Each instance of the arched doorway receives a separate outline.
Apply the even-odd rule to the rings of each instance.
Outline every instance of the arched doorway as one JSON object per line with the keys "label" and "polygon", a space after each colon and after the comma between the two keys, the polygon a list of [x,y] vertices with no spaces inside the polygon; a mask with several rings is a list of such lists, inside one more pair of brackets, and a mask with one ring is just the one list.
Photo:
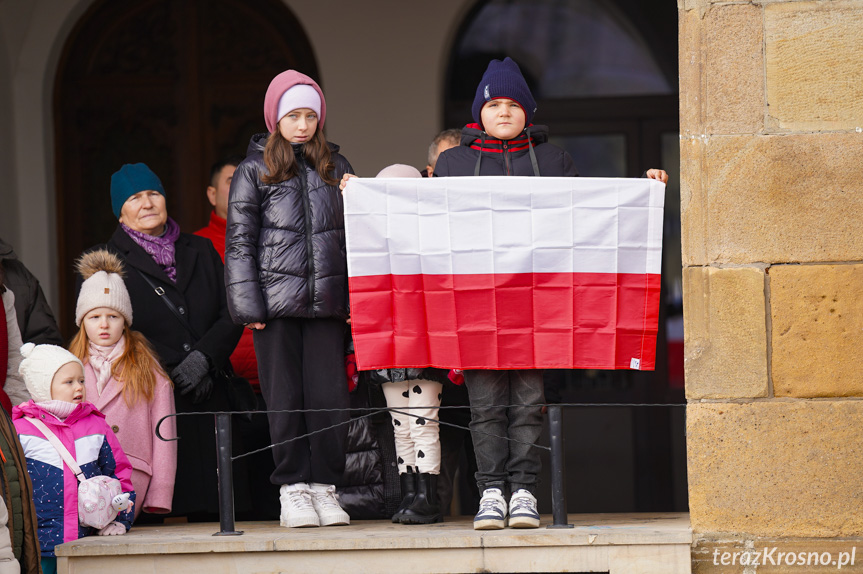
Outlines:
{"label": "arched doorway", "polygon": [[[677,14],[675,4],[656,0],[480,0],[472,7],[456,33],[447,71],[444,115],[447,127],[458,127],[472,121],[470,111],[476,87],[490,59],[511,56],[520,66],[539,105],[534,122],[550,126],[551,142],[570,151],[582,176],[609,177],[638,177],[649,167],[662,167],[671,174],[665,205],[662,306],[657,351],[657,370],[651,373],[628,371],[571,371],[550,373],[547,378],[558,385],[563,402],[598,403],[684,403],[682,372],[682,333],[680,229]],[[673,407],[576,408],[567,412],[568,504],[571,512],[646,511],[678,511],[687,509],[683,408]],[[680,345],[668,344],[669,335],[680,321]],[[540,499],[541,511],[549,512],[548,501]]]}
{"label": "arched doorway", "polygon": [[263,96],[269,81],[279,72],[292,67],[317,78],[317,70],[312,49],[299,22],[279,0],[146,0],[134,2],[96,1],[86,12],[67,39],[58,67],[54,93],[58,242],[61,327],[68,336],[74,300],[72,262],[85,248],[107,240],[118,223],[109,206],[110,175],[124,163],[146,162],[160,177],[166,189],[169,213],[187,233],[205,225],[210,208],[205,196],[211,164],[229,154],[244,153],[251,134],[265,130],[262,115]]}

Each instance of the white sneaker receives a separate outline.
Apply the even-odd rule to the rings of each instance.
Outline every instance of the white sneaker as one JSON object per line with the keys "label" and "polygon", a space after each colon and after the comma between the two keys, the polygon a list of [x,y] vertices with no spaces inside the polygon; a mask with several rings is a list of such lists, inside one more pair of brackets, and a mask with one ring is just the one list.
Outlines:
{"label": "white sneaker", "polygon": [[330,485],[317,483],[310,483],[311,502],[319,520],[321,526],[340,525],[350,525],[350,517],[342,508],[337,500],[336,489],[334,485]]}
{"label": "white sneaker", "polygon": [[474,530],[485,530],[502,529],[506,526],[507,506],[500,489],[494,488],[489,488],[484,490],[480,503],[480,507],[474,519]]}
{"label": "white sneaker", "polygon": [[527,489],[520,489],[515,491],[511,497],[509,507],[509,525],[513,528],[538,528],[540,523],[540,517],[537,508],[537,500]]}
{"label": "white sneaker", "polygon": [[306,483],[296,483],[289,485],[281,485],[280,490],[280,501],[281,505],[280,524],[286,527],[316,527],[320,525],[318,515],[313,505],[311,491]]}

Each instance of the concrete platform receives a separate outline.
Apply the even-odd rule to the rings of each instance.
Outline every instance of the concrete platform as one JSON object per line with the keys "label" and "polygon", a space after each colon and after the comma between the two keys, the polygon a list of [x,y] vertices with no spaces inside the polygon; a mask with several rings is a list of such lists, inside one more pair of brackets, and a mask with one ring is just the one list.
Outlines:
{"label": "concrete platform", "polygon": [[78,574],[132,574],[179,573],[186,574],[365,573],[568,572],[606,572],[613,574],[690,574],[692,536],[688,514],[660,513],[656,514],[601,514],[569,516],[572,529],[547,529],[552,519],[544,516],[541,528],[532,530],[473,531],[471,518],[463,517],[428,526],[395,525],[388,521],[355,521],[351,526],[287,530],[272,522],[238,523],[237,528],[245,532],[244,536],[212,536],[220,529],[216,523],[135,527],[123,537],[89,537],[57,547],[59,573]]}

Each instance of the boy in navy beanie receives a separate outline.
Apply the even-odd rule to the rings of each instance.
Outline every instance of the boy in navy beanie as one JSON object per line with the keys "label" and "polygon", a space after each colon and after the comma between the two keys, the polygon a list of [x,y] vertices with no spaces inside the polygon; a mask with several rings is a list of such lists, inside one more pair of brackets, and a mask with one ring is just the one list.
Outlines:
{"label": "boy in navy beanie", "polygon": [[[476,479],[482,496],[473,527],[479,530],[503,528],[508,521],[513,528],[537,528],[540,522],[536,501],[538,477],[541,467],[539,452],[534,446],[540,437],[542,420],[541,405],[545,403],[542,370],[467,370],[464,374],[471,407],[471,428],[478,469]],[[537,105],[517,64],[509,57],[491,61],[478,86],[472,108],[474,122],[463,128],[461,145],[445,151],[439,156],[433,176],[545,176],[568,177],[579,175],[567,151],[548,143],[548,128],[532,124]],[[662,170],[649,170],[647,176],[666,181],[668,176]],[[498,405],[526,405],[508,409]]]}
{"label": "boy in navy beanie", "polygon": [[508,57],[503,60],[492,60],[478,85],[471,110],[474,122],[462,128],[462,145],[440,154],[434,176],[505,175],[528,176],[578,176],[577,171],[569,154],[562,149],[548,143],[548,129],[544,126],[536,126],[531,123],[538,106],[517,63]]}
{"label": "boy in navy beanie", "polygon": [[[504,528],[509,517],[509,526],[516,528],[537,528],[540,522],[536,501],[538,477],[541,467],[539,451],[531,446],[538,442],[542,427],[541,405],[544,401],[542,370],[467,370],[464,374],[471,407],[471,430],[477,461],[476,481],[482,496],[479,510],[474,521],[474,528],[480,530]],[[440,153],[433,177],[458,176],[578,176],[575,166],[568,152],[548,143],[548,128],[531,124],[537,105],[517,64],[508,58],[491,61],[477,88],[471,112],[475,122],[462,129],[462,145]],[[496,406],[522,404],[526,407],[508,409]]]}
{"label": "boy in navy beanie", "polygon": [[491,61],[478,86],[471,111],[474,119],[477,123],[481,123],[480,117],[481,111],[486,103],[499,98],[508,98],[518,103],[526,115],[526,124],[531,124],[536,108],[536,103],[524,78],[517,64],[511,58],[507,57],[503,61],[497,60]]}

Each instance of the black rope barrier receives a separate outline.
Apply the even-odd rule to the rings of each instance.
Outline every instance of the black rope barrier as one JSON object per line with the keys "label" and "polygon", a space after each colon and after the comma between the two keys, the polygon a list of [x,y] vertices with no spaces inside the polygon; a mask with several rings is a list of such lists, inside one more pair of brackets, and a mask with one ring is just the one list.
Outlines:
{"label": "black rope barrier", "polygon": [[[265,451],[281,445],[312,436],[315,434],[323,432],[348,424],[353,420],[359,420],[370,417],[385,411],[387,409],[383,409],[354,418],[347,421],[339,423],[314,431],[276,443],[273,443],[267,446],[232,457],[231,460],[232,461]],[[369,409],[361,409],[365,411]]]}
{"label": "black rope barrier", "polygon": [[[236,460],[351,423],[351,421],[370,417],[386,412],[391,412],[417,418],[428,418],[406,412],[415,409],[479,409],[542,408],[547,410],[549,428],[550,446],[534,444],[477,430],[461,425],[437,420],[437,423],[549,451],[551,455],[551,480],[553,524],[547,528],[572,528],[567,522],[565,488],[565,473],[562,422],[562,407],[641,407],[685,407],[686,403],[545,403],[532,405],[489,405],[481,406],[459,405],[428,407],[365,407],[343,408],[236,411],[203,411],[183,413],[173,413],[159,418],[154,433],[161,441],[175,441],[182,437],[166,438],[161,435],[161,424],[170,417],[209,415],[215,416],[215,428],[217,443],[217,473],[219,490],[220,530],[215,536],[240,535],[244,532],[235,530],[233,491],[233,472],[232,463]],[[286,413],[354,412],[357,411],[371,411],[343,422],[255,450],[234,456],[231,447],[232,415]]]}
{"label": "black rope barrier", "polygon": [[[442,405],[434,407],[425,406],[409,407],[362,407],[340,408],[302,409],[228,411],[197,411],[181,413],[171,413],[160,418],[156,425],[155,434],[161,441],[171,441],[178,440],[182,437],[166,438],[161,435],[160,428],[163,421],[171,417],[184,416],[230,414],[235,415],[279,413],[307,413],[346,412],[376,410],[365,417],[385,412],[395,411],[396,408],[405,410],[434,409],[438,410],[459,409],[520,408],[528,406],[534,406],[539,408],[558,407],[601,407],[605,408],[618,407],[685,407],[686,403],[542,403],[534,405],[517,404],[513,405],[495,405],[481,406],[459,405]],[[439,423],[463,429],[468,429],[468,427],[438,421]],[[278,444],[284,444],[293,440],[309,436],[314,433],[310,433]],[[334,427],[329,427],[321,430],[328,430]],[[348,422],[333,426],[348,424]]]}

